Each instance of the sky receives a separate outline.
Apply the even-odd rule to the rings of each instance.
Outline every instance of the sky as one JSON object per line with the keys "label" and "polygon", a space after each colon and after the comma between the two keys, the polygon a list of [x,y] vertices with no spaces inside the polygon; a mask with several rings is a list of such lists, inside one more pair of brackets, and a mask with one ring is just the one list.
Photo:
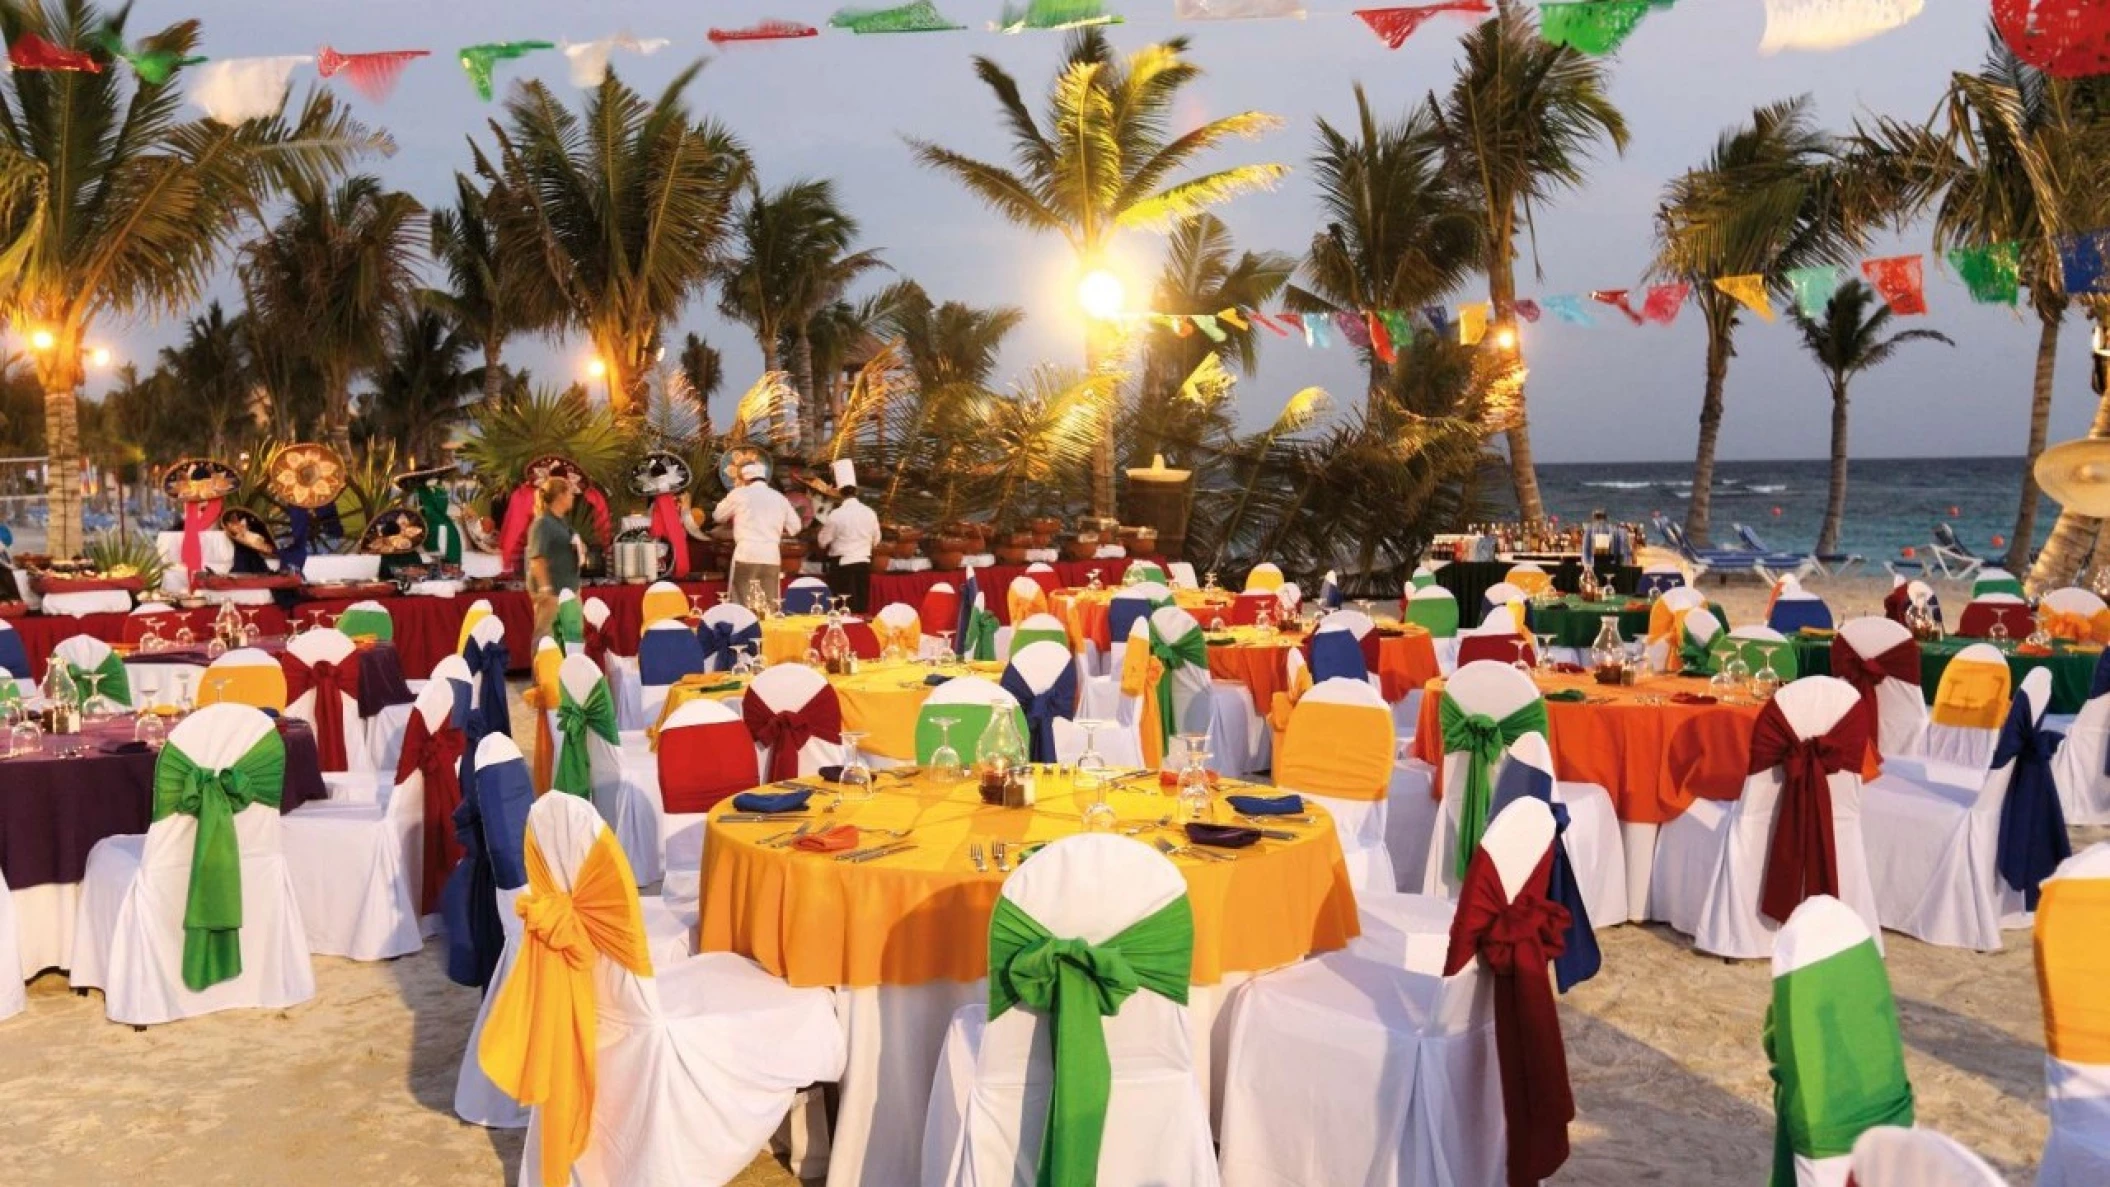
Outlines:
{"label": "sky", "polygon": [[[431,204],[451,200],[453,175],[501,107],[479,101],[453,58],[460,45],[527,38],[584,41],[624,32],[673,42],[653,57],[617,56],[618,74],[650,94],[694,59],[710,59],[689,93],[694,110],[725,122],[748,146],[765,185],[832,176],[871,248],[938,299],[1022,306],[1030,316],[1006,348],[999,375],[1016,378],[1038,362],[1082,360],[1071,265],[1059,240],[1017,231],[947,179],[917,167],[903,138],[920,137],[996,161],[1008,155],[991,96],[973,76],[973,55],[995,58],[1038,100],[1060,57],[1062,34],[997,35],[982,30],[999,12],[992,0],[939,0],[941,10],[973,32],[858,37],[825,28],[832,0],[607,0],[601,3],[371,0],[340,4],[240,0],[138,0],[133,35],[192,15],[204,21],[202,53],[215,57],[429,48],[382,106],[339,88],[364,118],[393,132],[401,151],[363,167]],[[1808,93],[1829,128],[1879,114],[1921,121],[1933,111],[1950,72],[1976,68],[1987,48],[1984,2],[1933,0],[1909,26],[1839,52],[1760,55],[1763,0],[1686,0],[1650,16],[1611,62],[1612,95],[1629,120],[1633,139],[1623,159],[1606,152],[1583,186],[1537,216],[1536,267],[1520,267],[1520,296],[1640,286],[1649,260],[1651,218],[1665,181],[1700,162],[1721,131],[1768,102]],[[1463,18],[1432,19],[1399,51],[1388,51],[1339,0],[1315,0],[1306,20],[1175,22],[1169,0],[1107,0],[1130,21],[1108,32],[1122,49],[1184,34],[1206,76],[1185,95],[1179,115],[1190,123],[1248,109],[1280,116],[1278,132],[1213,154],[1205,166],[1275,160],[1293,167],[1284,184],[1219,209],[1241,248],[1301,254],[1319,219],[1308,166],[1315,118],[1353,119],[1352,83],[1363,83],[1379,113],[1392,116],[1451,80]],[[1595,327],[1526,326],[1534,445],[1541,461],[1677,461],[1692,456],[1701,394],[1704,336],[1691,305],[1674,327],[1631,328],[1613,311]],[[1947,332],[1959,346],[1916,345],[1854,387],[1852,452],[1859,458],[2021,454],[2037,328],[2007,309],[1972,306],[1960,281],[1928,260],[1929,316],[1905,322]],[[1790,325],[1746,320],[1729,380],[1720,455],[1727,460],[1820,457],[1828,452],[1828,395]],[[1268,420],[1291,392],[1317,383],[1348,404],[1359,399],[1358,368],[1345,346],[1319,351],[1264,335],[1258,373],[1236,389],[1247,422]],[[2087,385],[2088,324],[2075,317],[2063,334],[2051,439],[2084,434],[2096,402]],[[712,297],[694,302],[670,337],[696,330],[725,352],[728,376],[718,413],[759,374],[760,356],[746,331],[719,318]],[[819,38],[715,48],[705,38],[710,26],[741,27],[770,16],[823,26]],[[524,340],[508,356],[550,382],[582,376],[584,343]],[[119,356],[144,365],[181,327],[169,318],[106,332]],[[570,94],[565,57],[552,51],[498,66],[500,81],[532,76]],[[1163,237],[1135,233],[1119,249],[1135,295],[1155,272]],[[1929,229],[1920,225],[1871,254],[1928,251]],[[310,69],[296,76],[295,92],[320,82]],[[1454,301],[1486,299],[1478,280]]]}

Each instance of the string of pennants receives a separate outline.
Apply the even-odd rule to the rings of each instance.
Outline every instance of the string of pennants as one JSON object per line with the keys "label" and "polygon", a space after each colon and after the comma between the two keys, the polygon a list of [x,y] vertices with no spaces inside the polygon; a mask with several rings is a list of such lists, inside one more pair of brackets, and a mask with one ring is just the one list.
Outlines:
{"label": "string of pennants", "polygon": [[[345,53],[324,45],[314,54],[212,60],[144,47],[129,47],[107,32],[92,48],[66,47],[25,31],[8,44],[7,64],[12,70],[102,72],[110,61],[123,60],[147,83],[164,84],[182,67],[197,67],[191,97],[214,119],[230,123],[277,114],[296,71],[312,63],[323,78],[340,77],[371,102],[386,102],[407,65],[433,53],[425,48]],[[2048,74],[2069,78],[2110,72],[2110,5],[2097,0],[1991,0],[1993,21],[2020,58]],[[1760,51],[1838,49],[1901,27],[1919,15],[1926,0],[1763,0],[1768,20]],[[571,81],[579,86],[599,86],[615,53],[651,54],[671,43],[623,34],[587,42],[507,41],[460,47],[455,56],[478,97],[490,101],[498,65],[540,52],[561,51],[569,60]],[[1615,52],[1650,13],[1672,7],[1676,0],[1547,0],[1539,6],[1541,36],[1593,56]],[[1123,17],[1104,8],[1104,0],[1007,0],[994,30],[1015,33],[1122,23]],[[841,9],[827,20],[831,28],[864,35],[964,30],[940,10],[937,0],[914,0],[894,7]],[[1478,19],[1493,14],[1489,0],[1438,0],[1432,3],[1351,10],[1388,48],[1397,50],[1428,21],[1446,14]],[[1309,14],[1301,0],[1172,0],[1175,20],[1305,19]],[[819,28],[796,21],[769,19],[739,28],[711,27],[706,36],[715,44],[794,40],[819,36]]]}
{"label": "string of pennants", "polygon": [[[1229,327],[1245,333],[1258,326],[1284,338],[1302,337],[1308,348],[1329,348],[1337,338],[1357,349],[1370,349],[1387,364],[1423,330],[1473,345],[1481,341],[1496,320],[1494,306],[1483,301],[1455,308],[1433,304],[1418,311],[1372,310],[1303,313],[1235,307],[1204,314],[1152,312],[1126,313],[1114,319],[1130,329],[1165,328],[1183,337],[1198,333],[1214,342],[1228,341]],[[1546,318],[1571,326],[1594,327],[1602,311],[1612,311],[1634,326],[1673,324],[1692,295],[1692,285],[1674,281],[1642,290],[1612,289],[1518,300],[1513,307],[1517,319],[1532,324]],[[1977,304],[2016,306],[2022,286],[2019,247],[2009,243],[1951,250],[1946,258]],[[1907,255],[1865,260],[1860,265],[1861,278],[1901,317],[1927,314],[1923,255]],[[2060,241],[2063,288],[2068,295],[2110,295],[2110,230],[2064,235]],[[1802,316],[1817,318],[1845,279],[1845,268],[1827,265],[1788,270],[1780,279]],[[1766,322],[1777,320],[1769,278],[1753,274],[1713,279],[1711,285]]]}

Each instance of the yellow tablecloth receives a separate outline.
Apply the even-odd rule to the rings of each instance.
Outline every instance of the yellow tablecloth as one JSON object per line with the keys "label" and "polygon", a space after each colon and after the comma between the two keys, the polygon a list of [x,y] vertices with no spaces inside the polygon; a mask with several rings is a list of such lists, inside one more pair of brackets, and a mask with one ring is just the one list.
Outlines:
{"label": "yellow tablecloth", "polygon": [[[943,788],[882,778],[873,800],[814,815],[816,824],[848,823],[865,830],[911,828],[915,849],[859,865],[835,861],[830,855],[761,847],[757,842],[791,827],[780,823],[726,824],[719,820],[731,801],[712,812],[703,881],[699,950],[740,952],[795,986],[909,985],[939,980],[969,981],[986,975],[987,925],[1004,876],[993,865],[979,874],[969,860],[969,844],[1038,844],[1080,831],[1080,805],[1067,781],[1043,777],[1036,808],[1011,810],[981,805],[971,782]],[[1319,824],[1282,826],[1300,834],[1296,841],[1262,840],[1227,862],[1174,857],[1188,885],[1195,921],[1193,982],[1216,984],[1226,971],[1259,972],[1345,945],[1359,930],[1355,902],[1333,824],[1317,808]],[[1153,822],[1173,812],[1174,800],[1151,791],[1129,790],[1109,795],[1124,827]],[[1142,833],[1142,841],[1180,835],[1164,829]],[[816,810],[827,803],[825,789],[813,802]]]}
{"label": "yellow tablecloth", "polygon": [[[934,687],[923,682],[934,669],[920,664],[870,662],[853,675],[828,677],[837,694],[842,708],[844,729],[865,734],[859,746],[868,754],[906,761],[915,760],[915,730],[918,713]],[[660,721],[686,701],[705,696],[738,702],[745,693],[746,680],[713,673],[689,677],[670,688]],[[955,677],[970,674],[996,679],[1001,673],[1001,664],[947,665],[934,670]],[[651,730],[656,747],[657,721]]]}
{"label": "yellow tablecloth", "polygon": [[803,662],[811,646],[814,633],[826,625],[827,619],[825,615],[795,615],[765,620],[762,624],[762,655],[770,663]]}

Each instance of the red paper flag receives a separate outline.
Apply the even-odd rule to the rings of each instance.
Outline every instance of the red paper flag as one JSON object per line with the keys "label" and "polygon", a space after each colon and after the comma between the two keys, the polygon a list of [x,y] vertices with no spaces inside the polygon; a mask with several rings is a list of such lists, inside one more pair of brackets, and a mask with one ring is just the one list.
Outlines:
{"label": "red paper flag", "polygon": [[403,50],[342,54],[325,45],[319,49],[317,56],[318,73],[326,79],[342,71],[353,88],[371,101],[381,103],[389,98],[402,72],[410,61],[430,55],[428,50]]}
{"label": "red paper flag", "polygon": [[86,52],[59,46],[33,33],[24,32],[9,47],[9,61],[13,68],[19,70],[74,71],[93,73],[102,73],[102,66]]}
{"label": "red paper flag", "polygon": [[1862,265],[1863,275],[1899,316],[1913,316],[1928,313],[1923,290],[1923,268],[1921,255],[1865,260]]}
{"label": "red paper flag", "polygon": [[1279,336],[1289,337],[1289,329],[1257,309],[1250,309],[1245,312],[1245,316],[1251,321],[1264,327]]}
{"label": "red paper flag", "polygon": [[1641,320],[1664,325],[1673,324],[1690,291],[1690,286],[1685,283],[1655,285],[1648,291],[1641,314]]}
{"label": "red paper flag", "polygon": [[1992,0],[1992,19],[2000,35],[2019,58],[2049,75],[2072,78],[2110,73],[2110,8],[2093,0]]}
{"label": "red paper flag", "polygon": [[812,26],[786,20],[768,19],[748,27],[736,29],[711,28],[706,35],[711,42],[721,44],[730,42],[804,38],[818,36],[818,29]]}
{"label": "red paper flag", "polygon": [[1443,13],[1484,14],[1492,11],[1485,0],[1453,0],[1453,2],[1414,6],[1355,10],[1355,14],[1392,50],[1399,49],[1426,20]]}
{"label": "red paper flag", "polygon": [[1539,305],[1535,300],[1523,299],[1515,302],[1513,308],[1517,316],[1528,323],[1537,323],[1541,316],[1541,310]]}
{"label": "red paper flag", "polygon": [[1598,290],[1591,292],[1590,297],[1594,301],[1612,306],[1622,312],[1636,326],[1644,324],[1642,315],[1633,308],[1629,300],[1629,290]]}
{"label": "red paper flag", "polygon": [[1394,363],[1396,357],[1391,336],[1388,329],[1375,313],[1365,313],[1365,319],[1370,340],[1379,361],[1388,364]]}

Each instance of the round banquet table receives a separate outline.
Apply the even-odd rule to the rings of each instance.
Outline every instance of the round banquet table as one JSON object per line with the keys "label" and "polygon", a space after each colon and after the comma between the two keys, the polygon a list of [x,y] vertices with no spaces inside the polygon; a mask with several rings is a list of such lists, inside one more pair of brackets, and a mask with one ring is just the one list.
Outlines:
{"label": "round banquet table", "polygon": [[[705,845],[699,951],[743,954],[795,986],[834,986],[850,1049],[830,1161],[830,1184],[915,1182],[928,1093],[953,1010],[983,1000],[988,925],[1004,876],[994,865],[993,845],[1003,841],[1012,851],[1079,832],[1079,803],[1066,780],[1041,778],[1039,803],[1031,809],[984,807],[970,781],[941,787],[882,778],[871,801],[845,805],[826,820],[872,829],[910,829],[915,848],[867,863],[839,863],[833,855],[764,847],[757,843],[790,827],[783,822],[725,823],[730,800],[712,811]],[[1346,945],[1359,931],[1355,901],[1332,822],[1315,805],[1316,825],[1283,825],[1300,836],[1294,841],[1262,840],[1229,862],[1173,857],[1187,883],[1194,914],[1194,956],[1189,1010],[1199,1074],[1206,1084],[1223,1046],[1215,1031],[1224,992],[1247,976]],[[1108,796],[1124,827],[1153,822],[1171,812],[1174,801],[1153,791],[1117,790]],[[979,843],[990,863],[978,872],[969,858],[969,843]],[[1144,839],[1178,834],[1145,831]]]}
{"label": "round banquet table", "polygon": [[[1695,799],[1732,800],[1739,798],[1748,771],[1751,739],[1760,704],[1744,699],[1707,703],[1678,703],[1679,693],[1703,699],[1710,696],[1705,679],[1657,675],[1632,686],[1600,686],[1591,676],[1538,673],[1535,679],[1542,692],[1555,696],[1583,694],[1588,701],[1548,699],[1549,743],[1558,780],[1599,785],[1607,789],[1619,819],[1624,823],[1659,824],[1678,817]],[[1436,769],[1432,792],[1441,799],[1440,681],[1429,681],[1420,708],[1414,744],[1415,756]],[[1872,743],[1862,773],[1872,780],[1881,770]]]}
{"label": "round banquet table", "polygon": [[782,616],[765,620],[761,623],[762,637],[762,654],[769,664],[805,662],[808,651],[814,646],[814,633],[827,624],[827,616],[815,614]]}
{"label": "round banquet table", "polygon": [[[933,673],[948,677],[975,675],[994,680],[1001,676],[1002,664],[972,663],[936,666],[907,662],[864,661],[854,674],[827,676],[828,683],[836,690],[842,711],[844,730],[864,734],[858,746],[868,755],[911,763],[916,760],[915,731],[919,711],[935,687],[926,680]],[[709,697],[737,702],[744,696],[749,680],[728,674],[703,673],[685,677],[669,689],[659,722],[690,698]],[[955,739],[955,746],[972,745],[972,739]],[[650,730],[655,746],[659,721]]]}
{"label": "round banquet table", "polygon": [[1649,627],[1650,607],[1646,600],[1635,604],[1624,598],[1606,601],[1586,602],[1574,596],[1551,603],[1527,603],[1527,618],[1534,633],[1554,636],[1554,647],[1581,650],[1588,650],[1596,640],[1603,618],[1614,617],[1622,639],[1645,638]]}
{"label": "round banquet table", "polygon": [[[1116,585],[1093,589],[1087,586],[1057,589],[1049,595],[1049,612],[1063,622],[1069,634],[1073,652],[1088,643],[1103,651],[1109,650],[1112,641],[1108,615],[1110,601],[1120,588]],[[1174,605],[1189,612],[1207,630],[1217,617],[1228,614],[1235,600],[1230,592],[1187,589],[1173,590]]]}
{"label": "round banquet table", "polygon": [[[957,592],[964,588],[966,571],[932,569],[914,573],[874,572],[869,584],[869,605],[873,611],[895,602],[919,608],[923,597],[935,584],[946,583]],[[1095,570],[1104,585],[1118,585],[1129,564],[1127,557],[1098,560],[1052,562],[1054,575],[1033,574],[1052,595],[1055,589],[1088,585]],[[1029,566],[993,565],[974,569],[978,587],[984,595],[985,607],[996,616],[1000,624],[1010,625],[1007,592],[1012,579],[1028,574]]]}
{"label": "round banquet table", "polygon": [[[177,677],[189,675],[194,703],[205,704],[213,701],[202,675],[213,659],[204,649],[195,647],[146,653],[135,652],[124,657],[136,705],[144,694],[154,696],[154,703],[175,703]],[[358,706],[361,718],[373,718],[391,706],[410,704],[413,698],[404,676],[400,654],[391,643],[372,643],[358,648],[359,678]],[[285,637],[253,640],[249,646],[276,657],[285,652]]]}
{"label": "round banquet table", "polygon": [[[2014,681],[2018,684],[2028,672],[2040,667],[2050,669],[2053,681],[2050,713],[2077,713],[2087,700],[2101,647],[2090,644],[2055,643],[2050,655],[2022,653],[2014,642],[1998,646],[2002,650]],[[1921,681],[1925,699],[1931,704],[1950,661],[1965,647],[1988,640],[1952,637],[1941,640],[1921,642]],[[1819,636],[1798,633],[1789,637],[1802,675],[1830,675],[1831,634]]]}

